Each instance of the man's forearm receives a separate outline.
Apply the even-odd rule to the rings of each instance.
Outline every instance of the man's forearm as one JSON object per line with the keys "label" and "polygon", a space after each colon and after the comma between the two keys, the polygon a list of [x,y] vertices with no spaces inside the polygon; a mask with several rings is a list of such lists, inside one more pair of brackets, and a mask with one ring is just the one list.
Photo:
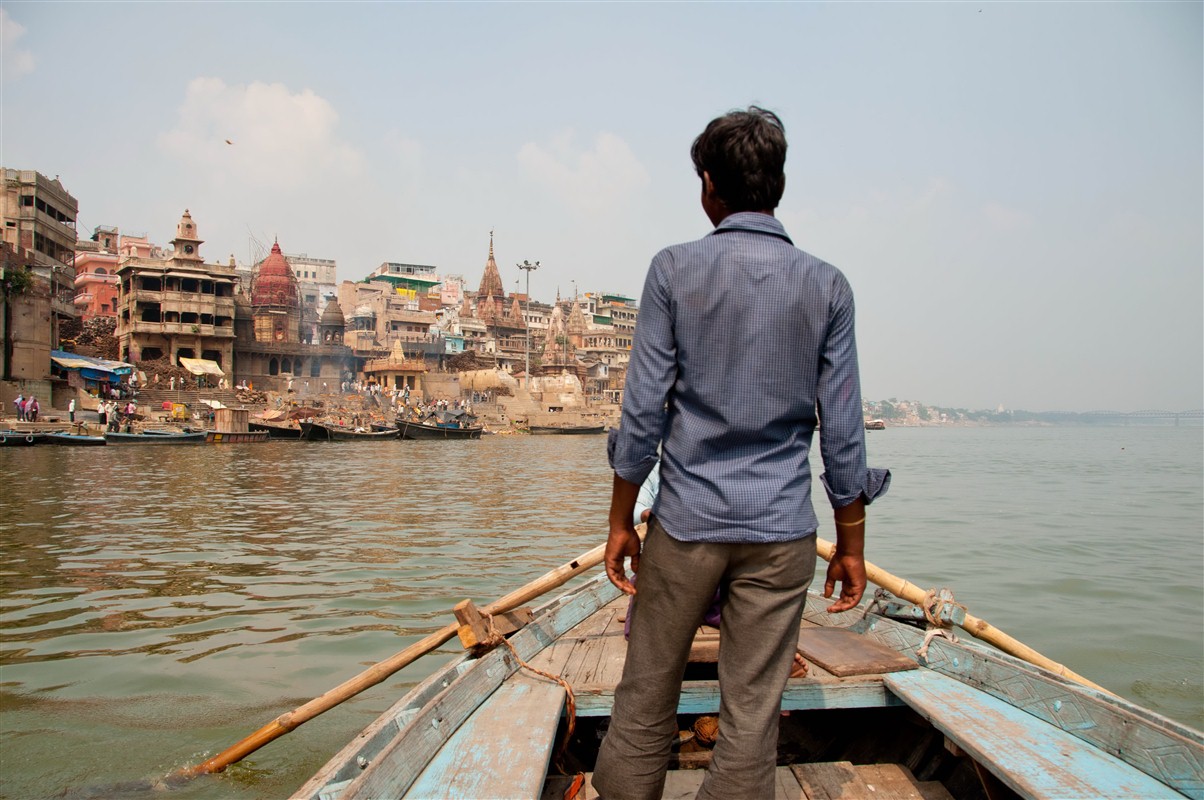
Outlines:
{"label": "man's forearm", "polygon": [[837,535],[836,552],[840,555],[864,556],[866,510],[863,498],[859,497],[850,504],[834,510],[835,524]]}
{"label": "man's forearm", "polygon": [[639,486],[624,479],[615,473],[613,481],[611,506],[609,516],[610,527],[614,529],[617,523],[621,526],[624,521],[630,526],[633,517],[634,511],[640,488]]}

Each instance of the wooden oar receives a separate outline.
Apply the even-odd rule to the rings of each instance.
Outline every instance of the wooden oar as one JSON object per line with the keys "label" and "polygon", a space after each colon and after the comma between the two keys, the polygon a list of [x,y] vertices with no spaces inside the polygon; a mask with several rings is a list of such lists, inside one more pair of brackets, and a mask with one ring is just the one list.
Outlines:
{"label": "wooden oar", "polygon": [[[458,623],[452,622],[385,660],[378,663],[322,695],[277,718],[224,751],[200,764],[181,769],[169,776],[168,781],[221,771],[267,744],[322,713],[382,681],[427,653],[434,650],[457,635]],[[606,547],[604,543],[486,606],[483,611],[489,614],[497,614],[511,610],[559,586],[602,562]]]}
{"label": "wooden oar", "polygon": [[[1111,695],[1113,693],[1078,674],[1061,664],[1050,659],[981,619],[966,612],[962,627],[973,636],[1031,664],[1037,665],[1083,685]],[[911,583],[890,573],[867,561],[865,564],[867,579],[898,597],[922,607],[927,597],[927,592]],[[835,551],[835,544],[818,537],[816,550],[824,560],[831,561]]]}

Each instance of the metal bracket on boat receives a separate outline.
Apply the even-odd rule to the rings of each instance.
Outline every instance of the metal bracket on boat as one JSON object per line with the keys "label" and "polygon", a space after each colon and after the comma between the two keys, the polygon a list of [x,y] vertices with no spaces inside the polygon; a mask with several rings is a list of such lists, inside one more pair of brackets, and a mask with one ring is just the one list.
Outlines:
{"label": "metal bracket on boat", "polygon": [[[938,604],[939,610],[939,619],[942,625],[952,625],[963,626],[965,622],[966,608],[955,601],[952,592],[948,589],[942,589],[936,594],[937,598],[943,602]],[[898,602],[889,602],[884,605],[882,614],[887,617],[903,621],[923,623],[927,621],[924,608],[917,605]]]}
{"label": "metal bracket on boat", "polygon": [[460,624],[457,632],[463,647],[477,655],[484,653],[496,646],[497,642],[494,637],[498,634],[506,636],[515,632],[534,620],[531,607],[523,607],[494,615],[490,619],[480,612],[471,601],[466,599],[456,605],[452,611]]}

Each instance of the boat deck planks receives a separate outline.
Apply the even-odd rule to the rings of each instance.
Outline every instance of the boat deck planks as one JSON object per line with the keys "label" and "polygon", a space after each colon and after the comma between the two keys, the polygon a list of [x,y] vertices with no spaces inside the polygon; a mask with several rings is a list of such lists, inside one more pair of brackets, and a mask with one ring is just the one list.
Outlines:
{"label": "boat deck planks", "polygon": [[435,800],[439,798],[538,797],[544,784],[565,699],[562,687],[545,679],[520,673],[503,684],[453,735],[417,778],[404,797],[410,800]]}
{"label": "boat deck planks", "polygon": [[[951,795],[939,782],[918,782],[906,768],[895,764],[852,765],[848,762],[834,762],[778,767],[775,773],[776,782],[774,800],[867,800],[952,800]],[[700,789],[706,770],[691,769],[668,771],[662,800],[692,800]],[[566,776],[553,776],[544,786],[541,800],[561,800],[572,779]],[[585,783],[577,800],[598,800],[599,796],[592,784],[592,773],[587,773]]]}
{"label": "boat deck planks", "polygon": [[805,800],[858,800],[871,797],[877,800],[952,800],[951,794],[937,781],[918,782],[908,769],[898,764],[883,764],[855,765],[846,761],[792,765],[789,770],[800,785]]}
{"label": "boat deck planks", "polygon": [[[531,666],[565,678],[572,686],[577,699],[577,713],[581,716],[608,716],[613,705],[614,691],[621,677],[626,651],[623,627],[628,601],[624,595],[614,600],[596,614],[586,619],[532,659]],[[901,701],[886,691],[879,673],[890,652],[880,645],[866,643],[862,649],[840,651],[858,656],[860,663],[869,663],[867,670],[876,674],[848,674],[838,677],[809,659],[807,677],[789,680],[783,699],[783,710],[804,710],[818,708],[849,708],[900,705]],[[719,691],[717,680],[686,680],[683,684],[678,713],[699,714],[718,713]],[[800,640],[804,641],[821,627],[805,620],[800,627]],[[716,636],[713,627],[700,627],[700,640],[707,642]],[[847,656],[842,663],[846,669],[855,659]]]}
{"label": "boat deck planks", "polygon": [[913,671],[890,674],[885,679],[888,688],[960,747],[1022,797],[1039,798],[1095,797],[1102,798],[1166,798],[1179,796],[1167,786],[1135,768],[1109,756],[1072,735],[1002,701],[937,672]]}

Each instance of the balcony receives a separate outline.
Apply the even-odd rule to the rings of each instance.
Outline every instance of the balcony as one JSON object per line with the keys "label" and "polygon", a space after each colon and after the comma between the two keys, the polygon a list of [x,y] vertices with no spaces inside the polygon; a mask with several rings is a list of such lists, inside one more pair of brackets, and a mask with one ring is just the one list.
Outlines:
{"label": "balcony", "polygon": [[132,323],[132,333],[143,333],[182,336],[195,336],[213,338],[224,338],[233,339],[235,335],[233,326],[219,326],[208,324],[182,323],[172,322],[153,322],[138,320]]}
{"label": "balcony", "polygon": [[31,206],[21,206],[17,216],[21,219],[33,221],[40,226],[45,226],[44,231],[59,239],[58,243],[73,251],[77,240],[77,232],[73,223],[62,223],[48,214]]}
{"label": "balcony", "polygon": [[95,296],[91,292],[83,293],[75,295],[74,302],[74,306],[85,306],[90,304]]}
{"label": "balcony", "polygon": [[74,318],[78,317],[79,313],[75,308],[74,297],[69,294],[61,293],[51,297],[51,309],[53,314]]}
{"label": "balcony", "polygon": [[96,283],[117,284],[119,278],[114,274],[103,274],[88,272],[82,272],[75,275],[74,282],[75,287]]}

